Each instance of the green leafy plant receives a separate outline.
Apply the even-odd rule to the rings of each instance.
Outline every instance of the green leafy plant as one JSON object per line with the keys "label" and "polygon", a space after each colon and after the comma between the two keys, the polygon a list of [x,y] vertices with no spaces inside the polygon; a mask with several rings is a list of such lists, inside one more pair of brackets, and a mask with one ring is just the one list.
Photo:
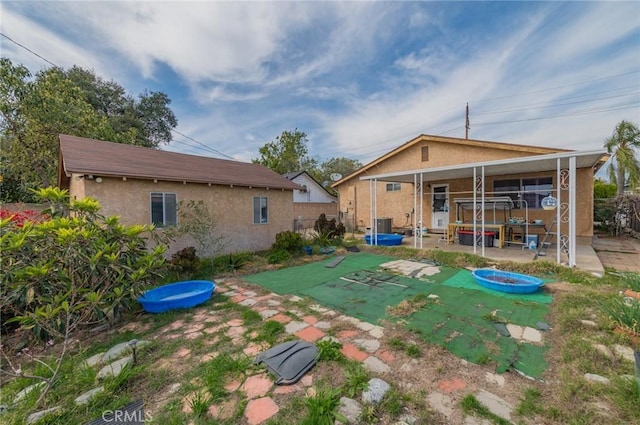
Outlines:
{"label": "green leafy plant", "polygon": [[631,334],[640,335],[640,301],[631,298],[627,299],[622,299],[617,297],[611,299],[607,302],[600,303],[601,310],[606,314],[609,319],[613,321],[616,325],[628,330]]}
{"label": "green leafy plant", "polygon": [[345,392],[349,397],[353,398],[359,393],[367,389],[369,379],[369,373],[360,363],[354,362],[348,363],[344,373],[345,381],[343,386]]}
{"label": "green leafy plant", "polygon": [[277,250],[272,252],[271,252],[268,257],[268,263],[271,264],[277,264],[282,263],[290,259],[291,255],[288,251],[284,250]]}
{"label": "green leafy plant", "polygon": [[285,326],[281,323],[274,320],[267,320],[264,324],[260,329],[256,338],[254,338],[258,341],[265,341],[272,345],[276,342],[277,338],[285,331]]}
{"label": "green leafy plant", "polygon": [[276,234],[276,239],[274,243],[271,247],[271,251],[284,251],[288,252],[292,254],[301,252],[302,247],[306,244],[304,240],[300,234],[293,231],[284,231]]}
{"label": "green leafy plant", "polygon": [[301,423],[304,425],[333,425],[336,419],[338,418],[337,409],[340,403],[341,388],[335,388],[325,385],[316,388],[316,396],[305,398],[305,403],[307,407],[307,414]]}
{"label": "green leafy plant", "polygon": [[134,304],[136,296],[160,279],[165,270],[164,244],[147,251],[147,236],[152,233],[153,227],[139,225],[129,226],[122,225],[117,217],[105,217],[99,214],[100,206],[93,198],[70,201],[66,190],[48,188],[34,191],[37,198],[51,205],[43,222],[25,222],[20,228],[9,219],[0,220],[0,243],[3,289],[0,295],[0,312],[6,324],[16,323],[20,330],[31,331],[37,338],[62,341],[62,347],[54,364],[41,363],[49,368],[48,376],[27,375],[18,367],[14,367],[8,357],[1,370],[3,374],[39,379],[47,384],[38,402],[42,400],[55,381],[60,367],[69,347],[70,335],[83,327],[115,320]]}
{"label": "green leafy plant", "polygon": [[328,340],[322,340],[316,343],[319,353],[319,359],[325,361],[340,361],[344,359],[344,355],[341,351],[343,345],[338,342],[327,339]]}
{"label": "green leafy plant", "polygon": [[189,400],[189,405],[193,412],[194,416],[199,418],[202,417],[207,413],[209,405],[211,401],[209,396],[203,391],[197,391]]}

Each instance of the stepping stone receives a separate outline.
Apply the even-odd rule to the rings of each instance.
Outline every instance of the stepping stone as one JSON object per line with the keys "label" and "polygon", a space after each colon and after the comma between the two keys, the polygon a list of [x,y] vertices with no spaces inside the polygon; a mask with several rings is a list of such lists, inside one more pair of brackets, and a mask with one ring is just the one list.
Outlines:
{"label": "stepping stone", "polygon": [[587,381],[599,383],[607,385],[610,384],[610,380],[608,378],[595,374],[588,373],[584,374],[584,377]]}
{"label": "stepping stone", "polygon": [[109,376],[117,376],[121,371],[124,367],[132,362],[132,356],[127,356],[112,363],[104,367],[98,372],[97,377],[98,379],[102,379]]}
{"label": "stepping stone", "polygon": [[273,381],[265,374],[263,373],[258,375],[254,375],[247,378],[244,383],[241,387],[241,391],[243,391],[248,399],[252,399],[266,395],[273,386]]}
{"label": "stepping stone", "polygon": [[426,399],[429,404],[434,410],[443,415],[446,419],[450,418],[453,413],[454,409],[454,404],[452,398],[448,395],[444,394],[440,392],[435,392],[429,394]]}
{"label": "stepping stone", "polygon": [[390,389],[390,385],[386,382],[378,378],[374,378],[369,380],[367,390],[363,391],[362,396],[362,402],[369,404],[375,404],[379,403],[383,399],[385,395]]}
{"label": "stepping stone", "polygon": [[41,388],[45,386],[45,382],[39,382],[26,387],[15,395],[13,402],[17,403],[21,401],[29,394],[33,391]]}
{"label": "stepping stone", "polygon": [[628,347],[617,344],[616,343],[613,347],[614,352],[619,356],[626,360],[627,360],[631,362],[635,362],[634,351],[631,347]]}
{"label": "stepping stone", "polygon": [[330,322],[324,321],[320,321],[315,324],[315,327],[322,330],[326,330],[330,328],[331,326]]}
{"label": "stepping stone", "polygon": [[358,349],[355,345],[351,344],[344,344],[342,348],[341,347],[341,352],[348,358],[354,360],[362,362],[370,355]]}
{"label": "stepping stone", "polygon": [[379,326],[375,326],[370,330],[368,331],[371,336],[375,338],[382,338],[384,335],[384,328]]}
{"label": "stepping stone", "polygon": [[259,313],[263,319],[268,319],[278,314],[280,312],[277,310],[264,310]]}
{"label": "stepping stone", "polygon": [[380,341],[378,340],[356,339],[353,342],[369,353],[373,353],[377,351],[380,347]]}
{"label": "stepping stone", "polygon": [[485,378],[486,382],[495,384],[501,387],[504,386],[505,382],[505,378],[503,376],[489,372],[485,372]]}
{"label": "stepping stone", "polygon": [[96,395],[103,391],[104,391],[104,387],[100,385],[100,387],[95,388],[84,393],[75,399],[75,403],[78,405],[82,405],[86,404]]}
{"label": "stepping stone", "polygon": [[256,292],[252,291],[246,291],[242,294],[248,297],[256,297],[258,294]]}
{"label": "stepping stone", "polygon": [[238,303],[238,304],[242,306],[249,307],[254,305],[258,302],[254,299],[252,298],[248,298],[244,300]]}
{"label": "stepping stone", "polygon": [[345,397],[341,397],[340,404],[338,412],[347,419],[347,424],[354,424],[359,422],[360,417],[362,413],[362,406],[356,400],[349,398]]}
{"label": "stepping stone", "polygon": [[363,362],[364,366],[369,370],[375,373],[388,373],[391,369],[390,367],[375,356],[368,356]]}
{"label": "stepping stone", "polygon": [[269,397],[264,397],[254,400],[250,400],[245,409],[244,415],[249,425],[259,425],[266,421],[278,413],[279,408],[275,402]]}
{"label": "stepping stone", "polygon": [[522,338],[523,340],[535,343],[541,343],[542,341],[542,336],[541,332],[537,330],[530,327],[525,327],[523,331]]}
{"label": "stepping stone", "polygon": [[606,345],[602,344],[594,344],[593,347],[607,358],[612,359],[614,358],[613,352]]}
{"label": "stepping stone", "polygon": [[522,337],[524,330],[522,326],[511,324],[507,324],[506,327],[510,334],[514,339],[522,339]]}
{"label": "stepping stone", "polygon": [[443,380],[438,383],[438,387],[446,393],[450,393],[454,391],[459,390],[466,388],[466,382],[459,378],[454,378],[451,380]]}
{"label": "stepping stone", "polygon": [[294,334],[310,326],[306,323],[298,321],[293,321],[288,323],[285,326],[285,331],[290,334]]}
{"label": "stepping stone", "polygon": [[34,413],[29,415],[26,420],[26,424],[29,425],[37,422],[41,419],[48,415],[57,411],[61,409],[61,407],[60,406],[56,406],[51,408],[40,411]]}
{"label": "stepping stone", "polygon": [[476,395],[477,400],[488,408],[490,412],[506,420],[511,421],[511,414],[513,410],[513,406],[501,398],[496,395],[485,390],[481,389]]}
{"label": "stepping stone", "polygon": [[281,305],[281,301],[271,299],[267,301],[267,305],[271,307],[275,307]]}
{"label": "stepping stone", "polygon": [[86,365],[90,367],[92,367],[100,363],[102,363],[105,352],[101,352],[92,356],[86,360],[85,361]]}
{"label": "stepping stone", "polygon": [[313,326],[310,326],[296,333],[295,335],[305,341],[310,342],[314,342],[320,339],[325,336],[325,333]]}
{"label": "stepping stone", "polygon": [[[130,345],[133,340],[117,344],[107,351],[102,358],[102,362],[106,363],[114,359],[122,357],[123,355],[131,353],[131,345]],[[151,343],[150,341],[140,340],[135,343],[136,351]]]}
{"label": "stepping stone", "polygon": [[303,300],[304,299],[300,297],[295,295],[293,295],[289,297],[289,301],[294,302],[299,302]]}

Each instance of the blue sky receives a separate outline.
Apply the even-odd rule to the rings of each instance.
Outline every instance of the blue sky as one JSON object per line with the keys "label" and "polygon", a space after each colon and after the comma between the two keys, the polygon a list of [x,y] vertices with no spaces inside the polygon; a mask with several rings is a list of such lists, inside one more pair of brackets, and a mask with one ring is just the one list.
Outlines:
{"label": "blue sky", "polygon": [[[465,103],[470,107],[470,138],[580,150],[599,149],[621,119],[640,122],[640,2],[213,2],[115,2],[81,1],[14,2],[5,0],[0,3],[0,32],[61,67],[80,66],[119,83],[135,96],[145,89],[167,92],[179,121],[178,131],[200,142],[193,142],[180,135],[164,149],[205,156],[226,157],[247,161],[259,156],[258,149],[285,130],[298,129],[308,134],[310,155],[320,162],[339,155],[366,163],[422,133],[464,138]],[[51,65],[2,36],[0,53],[35,72]]]}

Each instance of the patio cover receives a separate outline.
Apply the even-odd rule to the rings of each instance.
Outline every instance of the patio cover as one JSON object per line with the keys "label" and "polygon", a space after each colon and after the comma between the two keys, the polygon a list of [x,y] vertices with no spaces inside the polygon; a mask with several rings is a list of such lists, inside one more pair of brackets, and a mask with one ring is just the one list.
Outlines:
{"label": "patio cover", "polygon": [[[414,210],[420,214],[420,222],[424,224],[423,209],[424,183],[432,181],[471,178],[482,185],[474,190],[474,210],[477,204],[482,205],[482,222],[478,226],[484,235],[484,205],[485,199],[484,180],[486,176],[506,175],[555,170],[557,174],[557,182],[561,181],[561,169],[568,169],[568,199],[561,199],[561,192],[558,183],[555,190],[559,206],[562,202],[567,206],[569,227],[568,240],[569,266],[575,267],[576,213],[574,206],[576,202],[576,169],[581,168],[593,168],[596,172],[602,165],[607,154],[605,150],[592,150],[588,151],[575,151],[471,163],[379,174],[361,177],[360,180],[370,180],[370,192],[371,228],[374,232],[378,229],[374,225],[377,215],[377,192],[375,188],[378,181],[391,182],[413,183],[416,187],[420,183],[420,191],[414,192]],[[414,247],[422,248],[422,238],[414,238]],[[560,262],[560,238],[557,236],[557,262]],[[557,218],[558,228],[561,221],[561,208],[557,208]],[[414,214],[414,229],[418,229],[418,214]],[[485,248],[483,243],[481,248],[483,257]],[[474,243],[474,254],[478,247]]]}

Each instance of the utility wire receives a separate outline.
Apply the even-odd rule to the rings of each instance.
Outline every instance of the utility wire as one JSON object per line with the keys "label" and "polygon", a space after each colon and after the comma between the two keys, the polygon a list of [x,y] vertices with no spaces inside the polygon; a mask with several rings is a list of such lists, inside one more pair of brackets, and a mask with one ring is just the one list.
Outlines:
{"label": "utility wire", "polygon": [[[0,32],[2,36],[11,42],[22,48],[56,68],[62,68],[57,65],[51,61],[24,45],[16,41],[2,32]],[[191,141],[200,145],[210,152],[214,153],[217,155],[223,156],[229,159],[235,159],[228,155],[227,155],[222,152],[210,147],[203,143],[174,129],[171,130],[171,131],[182,136]],[[181,143],[189,145],[183,142]]]}
{"label": "utility wire", "polygon": [[14,40],[5,34],[0,32],[0,36],[1,35],[5,38],[11,42],[24,49],[56,68],[60,68],[59,66],[37,53],[32,50],[24,45]]}

